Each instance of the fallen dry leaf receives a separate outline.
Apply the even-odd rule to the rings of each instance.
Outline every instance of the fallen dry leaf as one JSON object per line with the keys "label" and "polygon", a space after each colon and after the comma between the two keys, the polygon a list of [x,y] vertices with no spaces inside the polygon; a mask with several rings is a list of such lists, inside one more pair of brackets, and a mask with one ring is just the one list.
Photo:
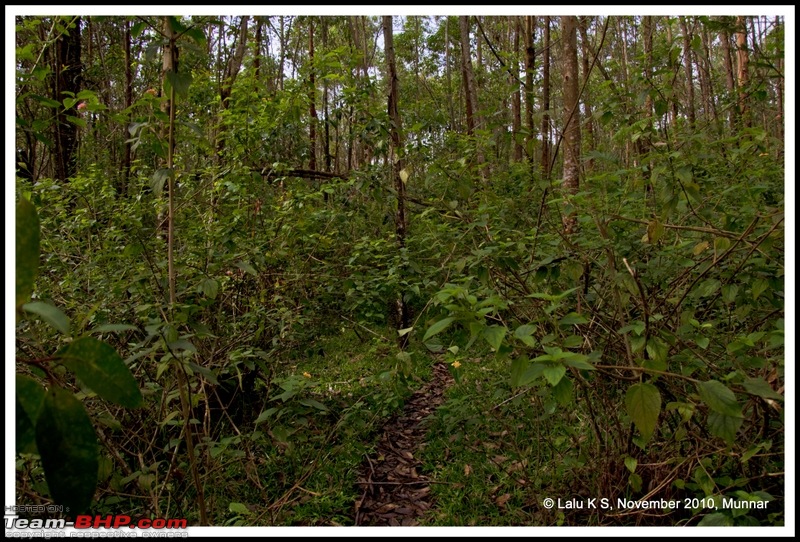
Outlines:
{"label": "fallen dry leaf", "polygon": [[471,466],[469,464],[465,464],[464,469],[464,474],[465,476],[469,476],[471,474],[472,470]]}
{"label": "fallen dry leaf", "polygon": [[496,504],[501,507],[504,507],[509,500],[510,500],[511,496],[508,492],[496,498]]}

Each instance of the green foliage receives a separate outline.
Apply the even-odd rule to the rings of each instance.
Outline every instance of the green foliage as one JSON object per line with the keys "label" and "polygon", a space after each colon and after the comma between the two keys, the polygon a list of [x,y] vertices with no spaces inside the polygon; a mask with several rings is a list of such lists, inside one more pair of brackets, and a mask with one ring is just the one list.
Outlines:
{"label": "green foliage", "polygon": [[[88,512],[97,485],[98,463],[97,441],[92,423],[83,404],[69,391],[58,386],[51,375],[47,390],[31,378],[17,374],[16,417],[17,453],[39,454],[51,497],[71,515]],[[113,347],[90,337],[72,340],[52,358],[74,373],[87,386],[103,397],[125,407],[134,408],[142,405],[142,397],[135,379]],[[39,220],[35,209],[26,199],[21,199],[17,207],[17,254],[17,272],[23,279],[17,281],[17,303],[26,301],[34,290],[39,257]],[[66,336],[70,335],[70,320],[58,308],[43,302],[30,302],[21,306],[26,312],[37,314],[48,324]]]}

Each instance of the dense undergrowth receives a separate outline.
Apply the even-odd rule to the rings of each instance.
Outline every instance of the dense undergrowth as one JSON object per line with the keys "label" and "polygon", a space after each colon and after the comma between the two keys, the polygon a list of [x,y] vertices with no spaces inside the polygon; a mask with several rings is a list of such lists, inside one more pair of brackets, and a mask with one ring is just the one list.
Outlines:
{"label": "dense undergrowth", "polygon": [[[60,306],[73,317],[75,337],[114,323],[131,325],[123,331],[96,333],[120,351],[139,382],[147,407],[135,410],[113,409],[84,394],[104,447],[95,510],[167,516],[194,510],[197,501],[180,435],[184,423],[169,362],[179,359],[190,377],[197,460],[212,524],[347,524],[355,497],[355,469],[369,450],[375,431],[435,357],[445,356],[459,379],[433,423],[425,460],[437,480],[431,524],[774,524],[782,522],[783,387],[783,243],[780,172],[755,141],[741,151],[761,174],[731,187],[728,164],[664,163],[651,189],[640,187],[628,171],[598,178],[600,196],[582,192],[568,201],[579,215],[580,233],[567,238],[559,230],[563,204],[546,184],[522,190],[517,182],[477,191],[466,201],[433,200],[415,214],[407,248],[398,251],[388,228],[356,179],[316,187],[289,178],[282,187],[263,185],[248,174],[204,175],[179,214],[179,305],[170,309],[161,299],[166,286],[155,198],[119,199],[97,175],[75,179],[68,185],[44,181],[24,188],[38,209],[42,223],[42,270],[37,297]],[[539,504],[545,495],[566,498],[768,499],[768,511],[680,510],[654,515],[635,511],[595,512],[545,509]],[[39,359],[65,340],[44,324],[25,320],[18,328],[19,358]],[[398,351],[389,303],[400,292],[415,309],[410,351]],[[22,495],[48,495],[38,463],[24,456],[18,462],[18,489]],[[705,171],[703,195],[679,188],[698,182],[696,171]]]}

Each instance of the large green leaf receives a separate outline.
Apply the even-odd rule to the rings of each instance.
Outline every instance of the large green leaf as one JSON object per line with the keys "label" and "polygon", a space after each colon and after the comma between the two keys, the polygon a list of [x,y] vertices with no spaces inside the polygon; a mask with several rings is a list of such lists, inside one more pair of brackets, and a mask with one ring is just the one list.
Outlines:
{"label": "large green leaf", "polygon": [[650,439],[656,427],[661,407],[661,398],[659,390],[653,385],[648,383],[638,383],[633,385],[628,389],[625,399],[627,410],[629,415],[645,440]]}
{"label": "large green leaf", "polygon": [[25,375],[16,374],[16,395],[15,399],[16,409],[16,453],[37,453],[35,437],[35,422],[38,418],[41,407],[44,401],[45,391],[40,384]]}
{"label": "large green leaf", "polygon": [[748,378],[743,383],[744,388],[750,393],[758,396],[764,398],[774,399],[783,401],[784,397],[773,390],[769,383],[761,378]]}
{"label": "large green leaf", "polygon": [[38,216],[35,208],[26,198],[21,198],[16,209],[16,235],[15,239],[16,249],[16,308],[20,307],[29,300],[34,288],[36,278],[38,273],[39,261],[40,228]]}
{"label": "large green leaf", "polygon": [[556,387],[566,373],[566,366],[559,364],[552,365],[548,364],[543,366],[542,373],[545,378],[551,386]]}
{"label": "large green leaf", "polygon": [[21,307],[27,312],[32,313],[37,315],[54,328],[66,336],[70,336],[70,320],[59,308],[44,302],[38,301],[26,303]]}
{"label": "large green leaf", "polygon": [[709,431],[714,435],[723,439],[730,445],[734,444],[735,437],[738,430],[741,426],[744,419],[740,416],[731,416],[713,411],[710,411],[708,415],[708,423]]}
{"label": "large green leaf", "polygon": [[101,397],[124,407],[135,408],[142,405],[142,397],[136,381],[120,356],[110,345],[89,336],[73,341],[59,352],[62,363],[76,374],[81,381]]}
{"label": "large green leaf", "polygon": [[696,384],[701,398],[706,405],[713,411],[717,413],[740,418],[742,417],[741,407],[736,400],[734,393],[722,383],[714,380]]}
{"label": "large green leaf", "polygon": [[95,490],[99,465],[96,436],[90,420],[81,402],[76,399],[71,392],[54,387],[47,391],[36,425],[36,440],[50,493],[56,503],[64,506],[67,513],[72,516],[87,512]]}
{"label": "large green leaf", "polygon": [[493,325],[485,328],[482,333],[483,337],[495,351],[499,351],[502,342],[506,334],[507,330],[504,326]]}
{"label": "large green leaf", "polygon": [[439,333],[443,331],[452,324],[456,319],[452,317],[448,317],[438,321],[431,326],[426,332],[423,338],[423,342]]}

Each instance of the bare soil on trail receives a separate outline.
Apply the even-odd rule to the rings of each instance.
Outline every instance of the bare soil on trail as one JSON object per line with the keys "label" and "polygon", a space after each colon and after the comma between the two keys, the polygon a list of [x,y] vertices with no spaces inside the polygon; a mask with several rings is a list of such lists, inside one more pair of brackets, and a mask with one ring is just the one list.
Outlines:
{"label": "bare soil on trail", "polygon": [[355,525],[386,526],[414,526],[432,505],[430,494],[430,479],[421,470],[421,462],[416,458],[424,443],[427,427],[422,422],[436,410],[445,400],[444,393],[453,380],[446,363],[436,363],[432,379],[415,392],[407,402],[402,412],[394,416],[384,425],[383,433],[374,455],[366,458],[361,468],[357,482],[362,495],[355,508]]}

